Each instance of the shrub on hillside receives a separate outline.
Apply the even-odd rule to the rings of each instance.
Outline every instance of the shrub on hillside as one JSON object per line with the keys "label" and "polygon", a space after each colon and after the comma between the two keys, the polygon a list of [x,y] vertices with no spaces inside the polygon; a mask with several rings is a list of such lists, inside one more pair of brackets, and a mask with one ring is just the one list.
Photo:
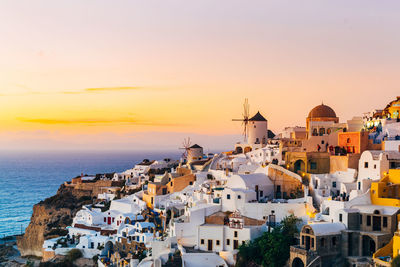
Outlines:
{"label": "shrub on hillside", "polygon": [[82,250],[76,249],[72,249],[69,251],[68,252],[66,256],[66,259],[70,261],[71,262],[73,262],[79,258],[81,258],[83,255],[81,251]]}

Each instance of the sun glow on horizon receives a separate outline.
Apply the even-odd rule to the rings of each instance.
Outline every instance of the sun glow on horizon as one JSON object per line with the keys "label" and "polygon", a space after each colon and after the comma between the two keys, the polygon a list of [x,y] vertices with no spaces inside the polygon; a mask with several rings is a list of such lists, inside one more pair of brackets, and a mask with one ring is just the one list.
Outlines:
{"label": "sun glow on horizon", "polygon": [[48,140],[51,147],[98,146],[103,143],[109,147],[122,146],[133,136],[142,140],[135,143],[151,146],[164,146],[166,142],[178,142],[183,135],[198,135],[211,145],[229,144],[233,139],[224,140],[219,136],[238,136],[242,133],[241,125],[230,120],[241,116],[243,99],[249,98],[251,115],[259,111],[269,120],[268,127],[277,133],[286,126],[304,125],[309,110],[323,101],[335,110],[342,122],[376,108],[382,108],[398,94],[398,70],[400,66],[400,37],[397,33],[400,20],[394,8],[370,1],[362,1],[363,9],[356,2],[322,3],[316,0],[306,4],[283,1],[256,1],[253,5],[239,1],[224,1],[217,5],[209,0],[193,3],[172,0],[167,3],[145,4],[138,1],[99,1],[94,5],[77,1],[60,3],[44,0],[34,3],[24,0],[19,3],[6,0],[0,12],[2,19],[0,40],[2,44],[0,68],[0,146],[9,148],[40,147]]}

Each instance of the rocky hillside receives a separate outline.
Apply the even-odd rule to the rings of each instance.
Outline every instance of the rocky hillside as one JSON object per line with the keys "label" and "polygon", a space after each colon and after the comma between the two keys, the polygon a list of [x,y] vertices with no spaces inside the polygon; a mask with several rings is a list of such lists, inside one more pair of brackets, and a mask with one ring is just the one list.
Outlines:
{"label": "rocky hillside", "polygon": [[31,221],[25,232],[25,234],[17,239],[18,248],[22,256],[42,256],[42,246],[45,239],[48,239],[67,234],[65,227],[71,225],[73,217],[76,213],[83,205],[92,203],[92,190],[86,190],[76,189],[62,184],[55,195],[42,201],[34,206]]}

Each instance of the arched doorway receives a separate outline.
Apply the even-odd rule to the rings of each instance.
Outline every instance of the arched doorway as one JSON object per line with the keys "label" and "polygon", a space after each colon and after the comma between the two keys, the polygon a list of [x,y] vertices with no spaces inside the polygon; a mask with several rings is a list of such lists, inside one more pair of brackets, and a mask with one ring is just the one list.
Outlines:
{"label": "arched doorway", "polygon": [[111,241],[107,241],[105,245],[103,250],[102,250],[100,255],[103,256],[104,256],[108,257],[114,253],[113,247],[113,243]]}
{"label": "arched doorway", "polygon": [[238,146],[240,147],[236,147],[236,153],[239,154],[243,153],[243,151],[242,147]]}
{"label": "arched doorway", "polygon": [[250,147],[245,147],[244,152],[245,153],[251,152],[252,150],[252,148]]}
{"label": "arched doorway", "polygon": [[300,258],[296,257],[293,261],[292,263],[292,267],[304,267],[304,263],[303,262]]}
{"label": "arched doorway", "polygon": [[363,256],[372,256],[374,252],[375,254],[376,248],[375,241],[369,236],[363,236],[362,240]]}
{"label": "arched doorway", "polygon": [[303,160],[297,160],[294,164],[294,172],[297,173],[299,171],[303,171],[304,173],[305,169],[305,164]]}

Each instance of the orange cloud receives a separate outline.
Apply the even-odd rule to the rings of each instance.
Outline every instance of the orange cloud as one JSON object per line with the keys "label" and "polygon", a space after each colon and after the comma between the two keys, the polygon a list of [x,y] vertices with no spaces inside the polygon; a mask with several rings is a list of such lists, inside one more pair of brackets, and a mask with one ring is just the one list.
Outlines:
{"label": "orange cloud", "polygon": [[[88,88],[77,91],[72,91],[44,92],[40,92],[32,91],[14,94],[0,94],[0,96],[16,96],[35,95],[39,95],[60,94],[84,94],[88,93],[105,92],[129,91],[132,91],[141,89],[144,87],[132,86],[127,86],[123,87],[108,87]],[[22,87],[22,85],[17,85],[18,87]],[[24,87],[27,88],[29,87]]]}
{"label": "orange cloud", "polygon": [[178,126],[181,124],[174,124],[154,122],[137,121],[131,118],[108,119],[63,119],[41,118],[26,118],[18,117],[17,120],[21,122],[41,124],[51,125],[60,124],[66,125],[87,124],[91,125],[100,124],[127,124],[136,125],[157,126]]}
{"label": "orange cloud", "polygon": [[83,91],[88,92],[96,92],[113,91],[120,91],[137,90],[142,89],[142,87],[131,87],[127,86],[129,87],[110,87],[92,88],[88,88]]}

